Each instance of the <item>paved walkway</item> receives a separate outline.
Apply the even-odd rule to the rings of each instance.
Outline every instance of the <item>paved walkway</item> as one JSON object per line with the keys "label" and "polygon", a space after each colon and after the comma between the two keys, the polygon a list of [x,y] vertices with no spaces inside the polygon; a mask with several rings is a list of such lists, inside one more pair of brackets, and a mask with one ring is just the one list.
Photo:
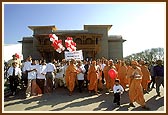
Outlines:
{"label": "paved walkway", "polygon": [[[88,112],[122,112],[127,111],[131,112],[140,111],[147,111],[143,109],[137,104],[138,103],[135,103],[136,107],[129,107],[129,103],[128,92],[124,92],[124,93],[121,98],[121,106],[117,107],[112,103],[113,99],[113,93],[107,94],[106,95],[105,91],[101,91],[99,95],[89,94],[87,90],[86,89],[81,93],[78,92],[78,90],[75,90],[72,96],[69,96],[68,93],[67,89],[63,88],[58,88],[51,94],[44,94],[43,96],[39,97],[35,97],[25,98],[25,96],[24,91],[20,91],[15,97],[13,96],[9,96],[4,98],[4,112],[41,112],[39,111],[48,112],[67,112],[65,113],[72,112],[83,112],[81,113]],[[164,101],[164,91],[162,87],[161,88],[161,97],[154,96],[156,95],[155,89],[153,89],[148,93],[150,94],[144,94],[147,105],[150,109],[149,112],[156,111],[161,113],[166,111],[165,109],[166,104]]]}

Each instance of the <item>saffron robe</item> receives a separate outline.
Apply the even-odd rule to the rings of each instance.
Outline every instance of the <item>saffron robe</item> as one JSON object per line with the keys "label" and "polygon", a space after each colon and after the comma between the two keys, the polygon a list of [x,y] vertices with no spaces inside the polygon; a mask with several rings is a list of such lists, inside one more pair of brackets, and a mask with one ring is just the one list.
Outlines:
{"label": "saffron robe", "polygon": [[142,65],[141,67],[142,75],[143,73],[142,80],[142,84],[141,82],[143,89],[147,90],[148,86],[148,84],[150,81],[150,73],[147,67],[148,66]]}
{"label": "saffron robe", "polygon": [[72,92],[73,91],[75,86],[75,82],[77,78],[76,79],[77,75],[77,69],[74,64],[71,64],[67,67],[66,72],[66,85],[70,92]]}
{"label": "saffron robe", "polygon": [[[136,69],[132,68],[131,67],[128,71],[128,77],[130,77],[129,93],[130,104],[131,103],[136,102],[142,106],[146,105],[145,104],[145,102],[142,86],[141,84],[142,80],[142,73],[140,68],[138,66]],[[138,75],[135,75],[135,73],[139,75],[141,77],[137,78],[136,76]]]}

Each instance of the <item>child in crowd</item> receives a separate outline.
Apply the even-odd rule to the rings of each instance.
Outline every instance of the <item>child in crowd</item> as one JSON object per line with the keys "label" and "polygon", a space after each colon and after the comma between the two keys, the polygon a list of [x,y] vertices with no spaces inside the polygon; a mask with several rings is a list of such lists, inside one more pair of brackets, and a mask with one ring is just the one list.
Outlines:
{"label": "child in crowd", "polygon": [[116,78],[115,83],[113,87],[114,97],[113,103],[116,103],[119,107],[120,105],[120,99],[121,95],[124,91],[123,87],[120,85],[120,81],[121,80],[117,79]]}

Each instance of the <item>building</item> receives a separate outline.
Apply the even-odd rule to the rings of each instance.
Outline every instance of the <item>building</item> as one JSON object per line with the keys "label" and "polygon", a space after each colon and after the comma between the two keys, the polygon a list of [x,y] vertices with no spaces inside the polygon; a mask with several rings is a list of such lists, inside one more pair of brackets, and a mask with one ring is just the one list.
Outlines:
{"label": "building", "polygon": [[114,35],[108,35],[108,31],[111,29],[112,25],[84,25],[84,30],[59,30],[53,25],[49,26],[28,26],[33,32],[33,33],[32,37],[23,37],[22,41],[18,41],[22,43],[22,51],[24,60],[28,55],[30,55],[36,59],[53,59],[60,60],[64,58],[64,52],[60,53],[56,52],[52,46],[49,38],[49,34],[56,34],[60,40],[61,39],[63,41],[63,45],[65,46],[65,42],[64,42],[67,37],[72,37],[74,42],[76,42],[77,46],[77,50],[82,50],[84,59],[89,58],[95,59],[104,57],[108,59],[123,59],[123,42],[127,40],[122,39],[122,36]]}

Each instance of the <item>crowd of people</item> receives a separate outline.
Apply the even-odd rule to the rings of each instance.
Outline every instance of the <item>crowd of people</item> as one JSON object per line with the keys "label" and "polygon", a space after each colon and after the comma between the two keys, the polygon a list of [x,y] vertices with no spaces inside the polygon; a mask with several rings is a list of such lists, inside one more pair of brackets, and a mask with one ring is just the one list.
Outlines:
{"label": "crowd of people", "polygon": [[[120,105],[120,96],[123,92],[128,90],[129,92],[130,106],[134,107],[133,101],[138,103],[143,107],[141,108],[147,109],[144,97],[144,93],[148,93],[152,87],[156,89],[157,96],[160,96],[160,85],[164,86],[164,68],[162,59],[155,62],[147,63],[141,59],[137,61],[133,60],[128,63],[121,60],[116,60],[115,62],[111,59],[109,60],[104,58],[91,61],[86,60],[82,61],[77,61],[73,59],[69,60],[62,59],[61,61],[51,60],[35,60],[29,55],[26,60],[22,62],[13,54],[13,59],[9,60],[5,65],[7,66],[6,71],[7,78],[9,79],[11,94],[16,96],[17,91],[17,87],[19,83],[23,84],[26,89],[25,93],[27,98],[31,96],[41,95],[45,93],[52,93],[55,88],[60,87],[64,87],[68,89],[70,97],[74,92],[74,88],[78,87],[80,94],[86,87],[89,93],[94,92],[96,95],[100,93],[101,90],[106,90],[106,93],[114,92],[114,103],[117,103],[117,105]],[[114,69],[117,73],[116,79],[112,79],[109,75],[109,69]]]}

